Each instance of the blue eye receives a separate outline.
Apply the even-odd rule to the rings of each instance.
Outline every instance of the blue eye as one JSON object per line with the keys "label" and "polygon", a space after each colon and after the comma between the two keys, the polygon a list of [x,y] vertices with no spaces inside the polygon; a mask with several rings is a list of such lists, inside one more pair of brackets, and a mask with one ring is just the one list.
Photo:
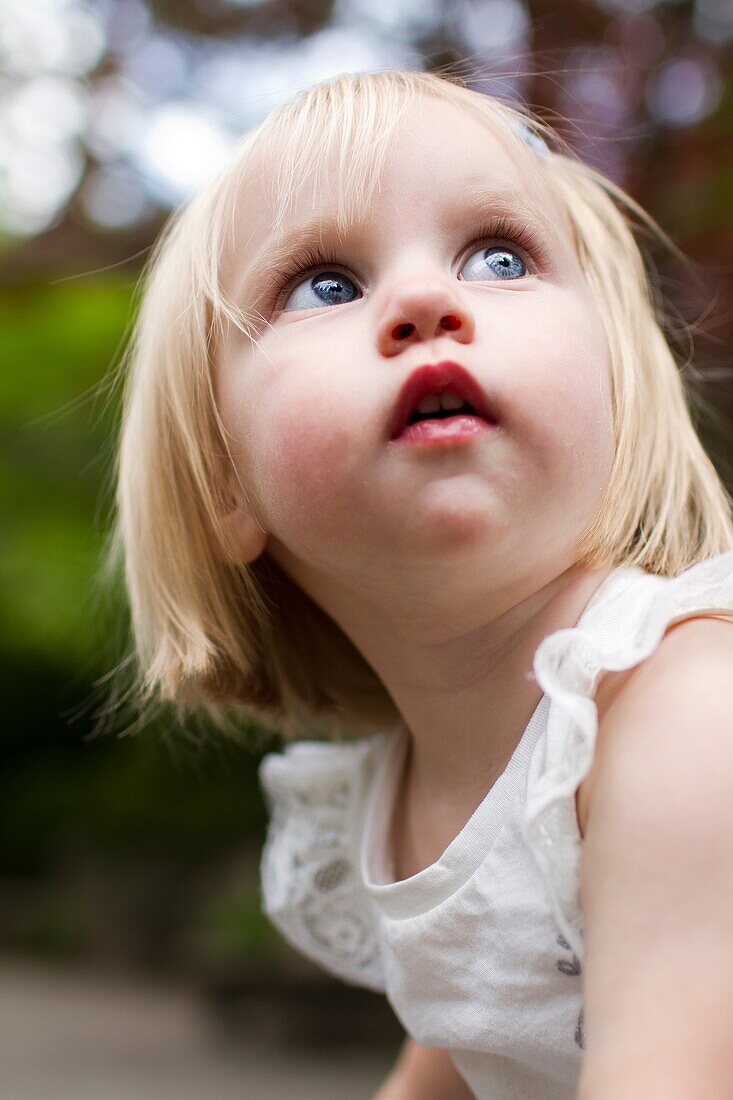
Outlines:
{"label": "blue eye", "polygon": [[344,304],[354,300],[360,293],[352,280],[343,273],[333,270],[322,270],[309,276],[296,286],[286,299],[282,307],[283,311],[295,309],[309,309]]}
{"label": "blue eye", "polygon": [[527,274],[527,268],[520,256],[515,250],[505,246],[494,246],[482,247],[471,255],[461,270],[461,278],[479,281],[492,281],[513,279]]}

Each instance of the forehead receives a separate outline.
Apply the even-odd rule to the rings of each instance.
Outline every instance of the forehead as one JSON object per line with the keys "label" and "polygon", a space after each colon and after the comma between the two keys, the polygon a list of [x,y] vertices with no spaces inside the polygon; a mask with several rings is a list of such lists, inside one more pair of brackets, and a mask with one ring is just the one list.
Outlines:
{"label": "forehead", "polygon": [[264,130],[247,166],[238,197],[234,220],[236,246],[233,258],[237,291],[244,293],[250,278],[300,245],[345,239],[377,220],[385,207],[430,212],[439,208],[448,220],[474,214],[513,215],[534,223],[548,235],[557,237],[557,227],[564,223],[569,232],[566,214],[543,175],[544,164],[537,164],[537,153],[507,132],[504,120],[489,118],[462,105],[421,95],[403,102],[390,119],[352,119],[351,128],[338,125],[315,127],[313,121],[296,117],[268,133]]}

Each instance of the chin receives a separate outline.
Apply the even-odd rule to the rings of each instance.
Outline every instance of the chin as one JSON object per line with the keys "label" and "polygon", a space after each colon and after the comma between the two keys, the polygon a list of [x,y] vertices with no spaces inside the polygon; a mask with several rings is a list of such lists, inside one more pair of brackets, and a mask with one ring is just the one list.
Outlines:
{"label": "chin", "polygon": [[453,552],[459,554],[463,551],[487,550],[500,539],[508,534],[506,521],[501,519],[497,504],[486,492],[454,491],[432,493],[427,501],[422,493],[410,525],[414,540],[413,545],[427,549],[432,547],[444,554]]}

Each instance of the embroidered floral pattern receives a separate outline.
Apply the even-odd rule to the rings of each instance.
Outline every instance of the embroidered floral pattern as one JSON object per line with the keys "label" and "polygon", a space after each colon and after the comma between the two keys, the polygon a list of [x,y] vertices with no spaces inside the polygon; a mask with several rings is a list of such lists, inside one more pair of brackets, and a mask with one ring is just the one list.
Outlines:
{"label": "embroidered floral pattern", "polygon": [[339,745],[304,742],[289,746],[283,754],[272,754],[263,760],[260,775],[271,811],[266,844],[263,850],[261,872],[265,910],[287,940],[301,952],[342,979],[378,990],[384,990],[381,961],[370,899],[365,893],[353,860],[357,846],[348,829],[364,772],[377,739]]}

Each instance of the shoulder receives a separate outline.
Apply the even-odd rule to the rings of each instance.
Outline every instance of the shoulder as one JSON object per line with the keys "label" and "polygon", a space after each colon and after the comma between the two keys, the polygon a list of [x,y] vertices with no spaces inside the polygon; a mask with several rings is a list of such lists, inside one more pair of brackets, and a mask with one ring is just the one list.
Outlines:
{"label": "shoulder", "polygon": [[[667,630],[656,649],[644,660],[631,668],[606,673],[599,684],[595,698],[598,714],[598,734],[592,767],[578,790],[577,805],[581,834],[585,836],[594,792],[605,773],[625,762],[628,767],[648,768],[647,752],[656,754],[662,738],[668,751],[678,741],[689,751],[690,741],[700,749],[695,731],[705,724],[711,744],[716,730],[733,745],[733,614],[699,615],[673,623]],[[654,768],[645,772],[652,794],[656,777],[661,780],[661,762],[657,760]]]}
{"label": "shoulder", "polygon": [[[732,1011],[733,937],[729,919],[733,902],[733,618],[695,617],[671,625],[653,653],[607,688],[599,713],[598,741],[586,811],[580,881],[585,940],[584,985],[589,1062],[598,1081],[615,1067],[624,1066],[617,1084],[632,1093],[646,1074],[662,1067],[719,1083],[733,1068],[730,1058],[719,1053],[730,1048]],[[664,1062],[648,1054],[655,1049],[669,1051]]]}
{"label": "shoulder", "polygon": [[[561,930],[582,959],[587,915],[582,901],[592,868],[602,868],[601,839],[607,855],[623,854],[624,847],[639,845],[649,854],[649,837],[654,829],[682,827],[690,800],[705,804],[706,769],[716,770],[716,756],[733,746],[733,681],[730,675],[733,608],[733,550],[698,562],[673,577],[658,576],[628,565],[610,573],[574,628],[558,630],[541,641],[533,659],[533,672],[548,700],[543,729],[529,765],[521,832],[537,867]],[[672,839],[660,837],[657,850]],[[656,817],[643,821],[642,810]]]}

